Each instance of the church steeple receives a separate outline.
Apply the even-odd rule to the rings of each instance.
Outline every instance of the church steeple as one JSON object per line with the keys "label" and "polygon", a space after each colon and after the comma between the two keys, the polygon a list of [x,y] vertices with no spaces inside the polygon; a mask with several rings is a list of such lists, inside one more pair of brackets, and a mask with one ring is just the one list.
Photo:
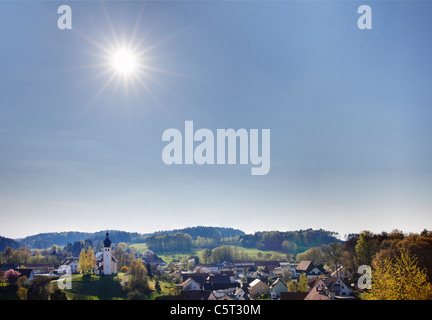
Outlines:
{"label": "church steeple", "polygon": [[106,235],[106,239],[104,241],[104,247],[110,247],[111,245],[111,240],[109,238],[109,234],[107,231]]}

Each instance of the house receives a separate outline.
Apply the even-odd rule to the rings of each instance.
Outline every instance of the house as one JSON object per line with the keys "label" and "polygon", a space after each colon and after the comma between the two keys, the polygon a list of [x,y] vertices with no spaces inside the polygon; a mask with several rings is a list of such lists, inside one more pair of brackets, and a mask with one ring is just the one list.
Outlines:
{"label": "house", "polygon": [[232,300],[235,292],[236,290],[236,288],[230,288],[226,289],[218,290],[213,290],[211,294],[208,299],[209,300]]}
{"label": "house", "polygon": [[195,264],[199,263],[199,257],[195,255],[190,255],[192,256],[189,256],[188,260],[188,264]]}
{"label": "house", "polygon": [[221,275],[217,274],[219,275],[210,275],[206,280],[207,282],[212,283],[229,283],[233,282],[231,276]]}
{"label": "house", "polygon": [[66,272],[73,273],[77,273],[79,266],[78,259],[74,258],[67,258],[59,267],[57,271],[59,274],[68,273]]}
{"label": "house", "polygon": [[294,277],[299,277],[302,273],[306,274],[307,278],[312,277],[320,275],[324,275],[328,272],[323,268],[322,264],[315,264],[311,261],[307,260],[302,260],[295,269]]}
{"label": "house", "polygon": [[348,279],[353,277],[353,274],[345,268],[343,267],[345,266],[340,266],[339,268],[330,275],[330,277],[336,277],[341,279],[344,280]]}
{"label": "house", "polygon": [[273,298],[274,295],[274,298],[279,298],[282,291],[283,292],[288,292],[288,290],[286,286],[279,277],[277,280],[273,282],[273,284],[269,287],[269,291]]}
{"label": "house", "polygon": [[34,274],[39,274],[50,273],[54,271],[54,265],[52,264],[34,264],[26,263],[22,265],[21,264],[21,268],[23,265],[25,269],[32,269]]}
{"label": "house", "polygon": [[280,295],[280,300],[297,300],[295,301],[301,300],[305,300],[308,294],[308,292],[281,292]]}
{"label": "house", "polygon": [[249,296],[245,293],[243,289],[239,288],[227,288],[229,289],[221,290],[214,290],[209,297],[208,300],[250,300]]}
{"label": "house", "polygon": [[249,295],[252,296],[260,295],[264,294],[265,295],[269,293],[269,286],[265,283],[259,279],[255,279],[250,283],[248,287]]}
{"label": "house", "polygon": [[182,292],[178,295],[165,295],[156,297],[155,300],[204,300],[208,300],[211,293],[211,291],[201,290],[194,290],[190,291],[184,291]]}
{"label": "house", "polygon": [[212,290],[210,291],[217,290],[222,290],[232,288],[238,288],[240,287],[240,283],[236,282],[231,282],[229,283],[205,283],[203,286],[203,290]]}
{"label": "house", "polygon": [[193,280],[190,276],[188,279],[181,284],[182,291],[186,291],[201,290],[201,285]]}
{"label": "house", "polygon": [[202,274],[186,273],[182,273],[181,275],[183,282],[189,279],[190,278],[201,286],[205,283],[208,276],[207,274]]}
{"label": "house", "polygon": [[307,295],[304,299],[305,300],[331,300],[330,297],[327,296],[323,290],[312,289]]}
{"label": "house", "polygon": [[152,266],[164,266],[168,264],[163,260],[163,259],[156,255],[157,254],[152,253],[143,258],[143,260],[146,264],[148,263]]}
{"label": "house", "polygon": [[234,270],[224,269],[220,269],[219,271],[219,275],[223,276],[227,276],[230,277],[230,282],[234,282],[236,278],[236,274],[235,274]]}
{"label": "house", "polygon": [[200,300],[200,301],[204,300],[208,300],[211,293],[211,291],[207,290],[193,290],[191,291],[184,291],[180,293],[180,297],[182,297],[182,300]]}
{"label": "house", "polygon": [[324,278],[324,280],[325,286],[323,290],[325,291],[326,295],[330,297],[331,300],[337,299],[341,297],[350,297],[353,292],[353,290],[340,279],[335,277],[326,277],[328,278]]}
{"label": "house", "polygon": [[214,274],[219,273],[219,268],[217,265],[211,264],[197,264],[193,271],[196,273],[212,273]]}
{"label": "house", "polygon": [[27,284],[28,284],[33,280],[35,275],[32,269],[22,268],[18,268],[20,269],[13,269],[21,274],[19,276],[18,278],[20,278],[24,276],[27,277]]}

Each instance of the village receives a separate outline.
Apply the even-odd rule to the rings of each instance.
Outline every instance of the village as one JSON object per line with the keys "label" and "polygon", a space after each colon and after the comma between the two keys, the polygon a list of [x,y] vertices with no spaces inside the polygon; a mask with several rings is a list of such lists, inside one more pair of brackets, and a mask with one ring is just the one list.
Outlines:
{"label": "village", "polygon": [[[398,230],[376,234],[366,231],[350,237],[344,242],[330,242],[324,245],[312,247],[295,255],[288,254],[284,255],[279,251],[263,251],[231,245],[221,245],[210,248],[200,248],[167,252],[159,249],[158,254],[148,248],[158,248],[162,245],[170,249],[180,245],[184,239],[192,239],[186,234],[177,232],[172,235],[159,235],[147,238],[146,242],[130,244],[123,242],[113,243],[108,232],[93,241],[78,241],[61,248],[55,245],[51,249],[29,250],[24,247],[15,250],[8,247],[0,255],[0,300],[180,300],[246,301],[287,300],[430,300],[432,296],[432,286],[428,279],[431,272],[428,251],[432,243],[432,232],[425,229],[419,234],[404,234]],[[255,235],[256,240],[264,236],[281,234],[274,232]],[[209,242],[199,238],[194,244]],[[114,239],[119,240],[119,234],[113,233]],[[251,237],[246,234],[245,238],[251,241]]]}
{"label": "village", "polygon": [[[155,274],[163,274],[173,279],[177,279],[176,283],[170,288],[169,293],[156,296],[154,300],[338,300],[357,299],[362,292],[354,282],[358,280],[340,264],[333,272],[322,263],[309,260],[303,260],[297,263],[285,261],[268,260],[225,261],[217,263],[200,263],[198,256],[192,255],[187,258],[188,270],[183,270],[181,262],[171,263],[170,271],[166,262],[155,254],[151,254],[139,260],[148,273]],[[71,257],[64,260],[59,267],[55,268],[53,264],[27,264],[20,266],[7,266],[4,270],[11,267],[21,277],[26,276],[27,286],[37,277],[44,277],[60,282],[80,273],[81,269],[79,257]],[[102,251],[95,253],[95,264],[90,273],[102,277],[114,276],[122,272],[117,260],[112,253],[113,245],[107,232]],[[70,287],[57,285],[67,290],[74,285],[72,280]]]}

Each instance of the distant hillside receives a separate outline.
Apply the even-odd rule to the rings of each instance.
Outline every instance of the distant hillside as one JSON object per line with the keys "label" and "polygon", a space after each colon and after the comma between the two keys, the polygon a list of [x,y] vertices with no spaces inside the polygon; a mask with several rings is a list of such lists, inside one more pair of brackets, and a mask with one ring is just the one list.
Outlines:
{"label": "distant hillside", "polygon": [[179,232],[182,233],[186,233],[190,235],[194,241],[199,237],[206,238],[225,238],[238,236],[246,234],[244,232],[238,229],[221,227],[199,226],[195,227],[189,227],[181,229],[177,229],[165,231],[159,231],[152,234],[153,235],[159,235],[174,234]]}
{"label": "distant hillside", "polygon": [[134,233],[116,230],[103,230],[91,233],[87,232],[70,231],[46,233],[42,233],[30,236],[20,239],[15,239],[28,248],[33,248],[40,249],[52,247],[53,245],[64,246],[69,243],[73,243],[77,241],[89,239],[93,241],[96,240],[103,240],[107,231],[109,232],[111,241],[114,243],[124,242],[129,243],[135,243],[144,242],[146,238],[153,235],[174,234],[178,232],[187,233],[195,240],[199,237],[212,238],[220,238],[240,236],[245,233],[243,231],[231,228],[215,227],[208,227],[199,226],[195,227],[189,227],[187,228],[163,231],[147,234]]}
{"label": "distant hillside", "polygon": [[138,233],[133,233],[115,230],[104,230],[92,233],[84,232],[71,231],[48,233],[42,233],[26,237],[18,240],[28,248],[37,248],[39,249],[52,247],[53,245],[64,246],[69,243],[73,243],[77,241],[89,239],[94,240],[103,240],[107,231],[110,233],[110,238],[114,243],[123,242],[127,242],[131,243],[144,241],[145,236]]}
{"label": "distant hillside", "polygon": [[10,247],[14,249],[18,249],[19,247],[23,246],[23,244],[13,239],[8,238],[0,236],[0,251],[4,251],[6,247]]}

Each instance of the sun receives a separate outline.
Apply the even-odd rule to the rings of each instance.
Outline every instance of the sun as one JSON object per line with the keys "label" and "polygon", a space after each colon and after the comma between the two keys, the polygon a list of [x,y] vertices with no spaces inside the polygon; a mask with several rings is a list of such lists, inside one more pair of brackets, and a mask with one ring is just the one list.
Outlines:
{"label": "sun", "polygon": [[121,73],[119,74],[127,75],[136,72],[138,67],[136,54],[130,50],[125,49],[121,49],[114,52],[113,53],[111,59],[112,57],[112,66],[116,72]]}

